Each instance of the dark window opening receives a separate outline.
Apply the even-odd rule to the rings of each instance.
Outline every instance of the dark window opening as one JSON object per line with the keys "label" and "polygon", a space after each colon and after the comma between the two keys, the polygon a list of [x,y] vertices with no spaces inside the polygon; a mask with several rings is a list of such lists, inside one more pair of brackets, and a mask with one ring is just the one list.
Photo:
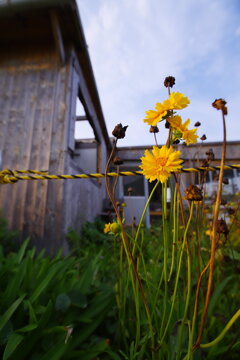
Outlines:
{"label": "dark window opening", "polygon": [[[128,177],[123,177],[123,186],[124,196],[129,196],[129,192],[128,190],[130,186],[132,189],[131,197],[132,196],[145,196],[144,185],[144,178],[142,175],[141,177],[135,176],[126,176]],[[133,169],[129,169],[130,171]],[[125,170],[127,171],[126,168]]]}
{"label": "dark window opening", "polygon": [[[163,184],[159,183],[152,197],[150,204],[150,210],[155,211],[161,209],[162,197],[162,185]],[[156,184],[157,181],[153,181],[148,183],[149,194],[150,194]]]}

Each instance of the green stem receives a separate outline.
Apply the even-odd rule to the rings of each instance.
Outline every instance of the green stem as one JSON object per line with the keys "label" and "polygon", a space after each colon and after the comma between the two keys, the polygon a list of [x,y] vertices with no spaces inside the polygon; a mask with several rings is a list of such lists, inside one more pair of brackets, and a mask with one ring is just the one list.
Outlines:
{"label": "green stem", "polygon": [[211,347],[215,345],[223,339],[225,335],[234,323],[240,316],[240,308],[233,316],[222,331],[217,338],[209,343],[204,344],[200,344],[200,348],[207,348]]}
{"label": "green stem", "polygon": [[[184,314],[180,328],[179,340],[178,349],[178,354],[177,358],[178,360],[181,354],[181,349],[183,332],[183,328],[187,318],[187,315],[189,306],[191,290],[191,262],[190,249],[188,243],[187,250],[187,294],[184,311]],[[193,210],[193,202],[192,202],[190,211],[192,212]],[[188,241],[186,238],[186,242]]]}
{"label": "green stem", "polygon": [[139,235],[143,221],[144,218],[149,205],[153,195],[160,181],[158,180],[155,185],[150,194],[146,203],[143,211],[141,215],[135,237],[134,242],[133,251],[132,249],[133,256],[134,254],[136,245]]}
{"label": "green stem", "polygon": [[177,239],[178,225],[178,215],[179,211],[178,210],[179,208],[177,200],[177,190],[176,186],[174,190],[173,207],[173,234],[172,251],[172,255],[170,271],[168,279],[168,281],[170,281],[172,274],[174,266],[175,255],[175,251]]}
{"label": "green stem", "polygon": [[167,333],[170,323],[172,316],[175,303],[179,279],[182,261],[183,253],[185,247],[188,229],[192,218],[193,210],[193,202],[191,205],[189,217],[188,222],[186,226],[186,228],[184,232],[184,236],[180,252],[178,265],[174,290],[172,298],[172,302],[170,311],[167,323],[165,327],[165,330],[160,341],[160,345],[161,345]]}
{"label": "green stem", "polygon": [[168,286],[167,265],[168,251],[168,247],[167,224],[167,195],[167,183],[163,183],[162,186],[162,204],[163,214],[162,218],[163,224],[163,232],[164,252],[163,272],[164,280],[164,294],[163,313],[161,323],[160,335],[159,336],[161,337],[164,330],[166,313],[167,309],[168,293]]}

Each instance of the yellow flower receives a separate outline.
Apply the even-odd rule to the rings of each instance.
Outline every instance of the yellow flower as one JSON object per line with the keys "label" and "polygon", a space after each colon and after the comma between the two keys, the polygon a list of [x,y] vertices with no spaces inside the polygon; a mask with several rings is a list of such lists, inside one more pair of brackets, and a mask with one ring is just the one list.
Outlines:
{"label": "yellow flower", "polygon": [[168,122],[170,123],[171,128],[173,128],[179,130],[181,133],[182,131],[182,120],[181,116],[177,115],[173,116],[168,118]]}
{"label": "yellow flower", "polygon": [[182,137],[184,141],[185,139],[186,145],[197,143],[198,135],[195,134],[197,130],[197,128],[191,130],[187,130],[183,131],[183,134]]}
{"label": "yellow flower", "polygon": [[107,223],[109,224],[105,224],[104,231],[104,233],[109,233],[111,230],[111,223]]}
{"label": "yellow flower", "polygon": [[171,127],[180,131],[180,132],[184,132],[184,131],[188,130],[188,127],[190,123],[190,119],[188,119],[183,123],[182,124],[182,120],[181,116],[177,115],[173,116],[168,118],[168,122],[170,123]]}
{"label": "yellow flower", "polygon": [[180,151],[174,151],[172,147],[169,148],[165,145],[160,148],[156,146],[153,146],[152,154],[150,151],[146,150],[143,157],[141,158],[142,164],[140,167],[143,171],[143,175],[150,181],[159,180],[163,183],[167,181],[170,176],[172,172],[176,171],[182,167],[181,163],[184,161],[179,158],[181,153]]}
{"label": "yellow flower", "polygon": [[156,107],[157,111],[153,110],[150,110],[146,111],[146,116],[144,120],[148,125],[156,126],[156,125],[160,120],[161,122],[162,117],[166,115],[167,113],[167,111],[163,108],[162,104],[158,103],[157,102],[155,109]]}
{"label": "yellow flower", "polygon": [[190,102],[188,98],[189,97],[183,96],[185,95],[179,92],[172,92],[169,97],[170,105],[171,103],[169,111],[170,110],[179,110],[185,108]]}
{"label": "yellow flower", "polygon": [[213,234],[212,230],[209,229],[205,231],[205,234],[208,236],[212,236],[212,232]]}
{"label": "yellow flower", "polygon": [[110,223],[110,228],[111,232],[115,234],[119,234],[121,231],[121,227],[119,223],[115,222],[111,224]]}
{"label": "yellow flower", "polygon": [[146,116],[144,120],[148,125],[156,126],[159,121],[166,115],[167,115],[167,111],[172,110],[177,110],[185,108],[190,102],[188,98],[184,96],[184,94],[178,92],[175,92],[171,93],[168,99],[167,99],[162,103],[157,103],[155,107],[156,110],[150,110],[146,111]]}

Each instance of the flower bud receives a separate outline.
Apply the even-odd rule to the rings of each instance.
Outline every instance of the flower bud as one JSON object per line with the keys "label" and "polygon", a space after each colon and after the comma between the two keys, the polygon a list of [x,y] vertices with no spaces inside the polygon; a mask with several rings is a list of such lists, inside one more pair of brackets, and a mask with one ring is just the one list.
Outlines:
{"label": "flower bud", "polygon": [[112,233],[115,234],[115,235],[120,233],[121,232],[121,228],[120,224],[119,224],[116,222],[115,222],[111,224],[110,228]]}
{"label": "flower bud", "polygon": [[200,139],[203,141],[207,139],[206,135],[204,133]]}
{"label": "flower bud", "polygon": [[179,141],[181,140],[177,139],[175,140],[174,140],[172,144],[179,144],[181,142]]}
{"label": "flower bud", "polygon": [[195,127],[199,127],[201,124],[198,120],[194,125]]}
{"label": "flower bud", "polygon": [[151,126],[149,132],[152,133],[158,133],[159,131],[158,127],[156,126]]}
{"label": "flower bud", "polygon": [[112,135],[118,139],[121,139],[125,137],[125,133],[128,126],[124,126],[124,128],[121,123],[117,125],[116,125],[113,131],[112,130]]}

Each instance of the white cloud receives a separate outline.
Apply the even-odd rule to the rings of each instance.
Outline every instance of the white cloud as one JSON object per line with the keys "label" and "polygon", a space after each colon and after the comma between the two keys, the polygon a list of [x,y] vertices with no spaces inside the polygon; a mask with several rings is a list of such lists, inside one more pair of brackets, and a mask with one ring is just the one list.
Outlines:
{"label": "white cloud", "polygon": [[[192,74],[196,74],[197,81],[208,82],[213,77],[216,83],[216,76],[220,76],[224,86],[225,79],[224,75],[227,71],[228,77],[233,78],[232,69],[239,69],[239,58],[230,58],[228,50],[223,47],[228,33],[239,34],[233,21],[234,17],[233,10],[226,7],[225,2],[217,0],[201,0],[197,1],[187,0],[124,0],[120,1],[112,0],[104,0],[96,2],[79,1],[84,28],[104,113],[107,125],[110,132],[116,123],[129,124],[128,135],[128,145],[134,144],[149,143],[150,135],[146,135],[146,124],[141,122],[145,111],[153,107],[155,102],[166,97],[166,90],[162,85],[164,77],[168,75],[174,75],[177,79],[177,85],[182,85],[187,81],[191,81]],[[198,93],[198,83],[194,82],[192,85],[188,85],[189,95],[198,95],[203,101],[207,98],[207,94]],[[196,107],[195,113],[197,122],[199,112]],[[133,128],[137,123],[138,136]],[[226,71],[230,60],[231,67]],[[212,137],[219,135],[214,131]],[[211,92],[214,86],[214,81],[211,85]],[[218,91],[222,84],[218,83]],[[183,90],[176,86],[176,90]],[[229,93],[225,95],[233,95]]]}

